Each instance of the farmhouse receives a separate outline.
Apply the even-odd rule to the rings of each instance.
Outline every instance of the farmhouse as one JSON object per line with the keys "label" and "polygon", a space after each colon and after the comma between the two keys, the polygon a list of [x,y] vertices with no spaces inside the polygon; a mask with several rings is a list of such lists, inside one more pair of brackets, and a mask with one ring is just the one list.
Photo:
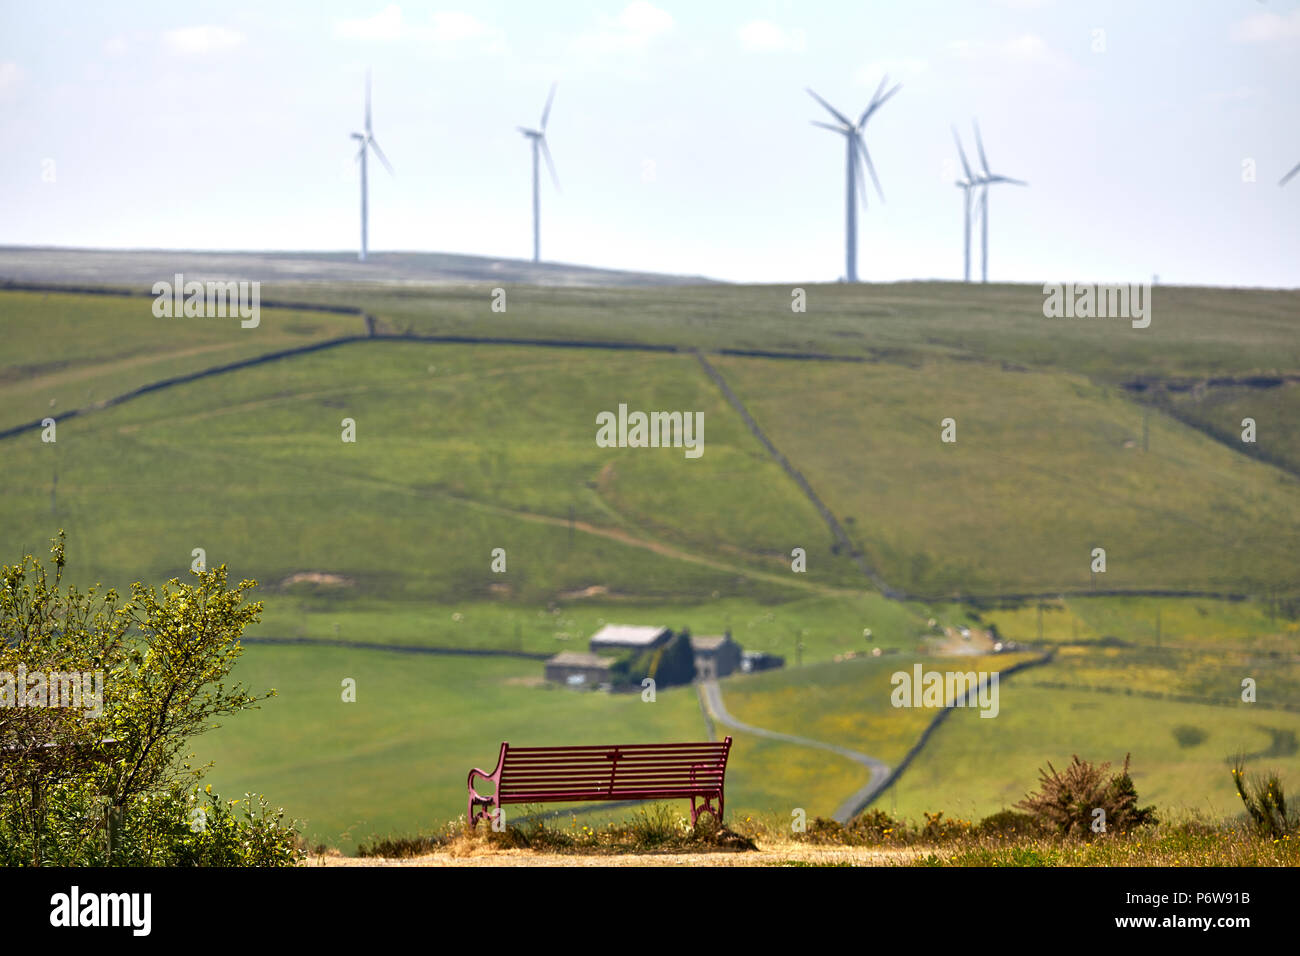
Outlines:
{"label": "farmhouse", "polygon": [[697,679],[702,680],[714,679],[726,676],[736,670],[740,665],[742,650],[740,646],[733,641],[729,630],[720,636],[691,636],[690,641],[694,656]]}
{"label": "farmhouse", "polygon": [[574,686],[596,686],[609,681],[609,673],[612,660],[592,653],[565,651],[557,654],[546,661],[544,675],[546,680],[564,683]]}

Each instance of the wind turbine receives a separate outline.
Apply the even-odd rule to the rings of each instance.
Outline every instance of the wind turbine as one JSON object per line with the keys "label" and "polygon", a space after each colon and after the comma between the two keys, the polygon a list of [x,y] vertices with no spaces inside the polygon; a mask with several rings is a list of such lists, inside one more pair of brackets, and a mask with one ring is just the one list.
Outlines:
{"label": "wind turbine", "polygon": [[859,176],[859,167],[865,164],[882,202],[884,197],[863,137],[863,130],[867,121],[902,85],[897,83],[888,93],[883,93],[888,80],[887,75],[855,124],[809,88],[807,92],[837,120],[837,126],[815,120],[812,124],[844,136],[846,145],[846,281],[857,282],[856,256],[857,222],[856,200],[860,194],[863,207],[867,206],[866,190]]}
{"label": "wind turbine", "polygon": [[1300,164],[1298,164],[1288,172],[1279,182],[1279,186],[1285,186],[1288,181],[1299,173],[1300,173]]}
{"label": "wind turbine", "polygon": [[965,180],[959,180],[954,184],[964,191],[964,281],[970,282],[971,250],[971,235],[972,193],[981,184],[981,180],[973,173],[964,153],[957,130],[953,126],[953,134],[958,150],[965,176]]}
{"label": "wind turbine", "polygon": [[544,154],[547,166],[556,189],[560,190],[558,178],[547,143],[545,132],[557,84],[553,83],[542,113],[539,129],[517,127],[524,136],[531,140],[533,201],[533,262],[540,262],[540,199],[539,176],[539,151]]}
{"label": "wind turbine", "polygon": [[990,184],[1006,183],[1027,186],[1027,182],[992,173],[988,164],[977,123],[973,121],[975,136],[983,174],[978,181],[982,188],[980,203],[980,210],[982,234],[982,282],[987,283],[988,247],[988,189]]}
{"label": "wind turbine", "polygon": [[371,120],[370,89],[370,74],[367,70],[366,81],[364,133],[351,133],[351,137],[359,142],[360,148],[356,158],[360,161],[361,187],[361,244],[358,258],[361,262],[366,260],[368,245],[368,200],[367,155],[368,149],[373,149],[377,157],[392,175],[393,169],[373,136]]}

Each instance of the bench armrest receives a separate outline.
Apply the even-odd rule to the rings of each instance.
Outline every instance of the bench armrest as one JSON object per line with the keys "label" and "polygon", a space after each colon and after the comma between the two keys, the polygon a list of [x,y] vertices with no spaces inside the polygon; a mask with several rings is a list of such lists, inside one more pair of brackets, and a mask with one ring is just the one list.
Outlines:
{"label": "bench armrest", "polygon": [[[504,765],[504,760],[509,747],[508,742],[503,742],[501,748],[496,768],[490,773],[478,768],[472,769],[467,776],[468,802],[467,822],[472,828],[477,821],[475,811],[476,805],[495,805],[499,807],[499,797],[500,779]],[[497,793],[489,796],[479,794],[474,787],[474,782],[476,777],[494,782],[497,788]]]}

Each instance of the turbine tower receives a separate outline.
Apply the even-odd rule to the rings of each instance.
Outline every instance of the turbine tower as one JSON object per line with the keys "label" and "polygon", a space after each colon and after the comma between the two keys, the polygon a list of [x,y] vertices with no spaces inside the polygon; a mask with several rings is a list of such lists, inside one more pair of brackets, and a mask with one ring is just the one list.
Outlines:
{"label": "turbine tower", "polygon": [[982,282],[987,283],[988,279],[988,190],[990,184],[1006,183],[1027,186],[1027,182],[992,173],[988,164],[977,123],[973,122],[976,142],[983,173],[978,182],[982,189],[980,203],[980,210],[982,234]]}
{"label": "turbine tower", "polygon": [[888,80],[886,75],[856,124],[809,88],[807,92],[837,120],[836,125],[815,121],[811,124],[845,136],[846,145],[846,281],[857,282],[856,254],[857,234],[856,200],[860,194],[863,207],[867,206],[866,188],[859,177],[860,167],[864,164],[883,202],[883,194],[863,137],[863,130],[868,120],[902,85],[897,83],[888,93],[883,93]]}
{"label": "turbine tower", "polygon": [[546,127],[557,85],[553,83],[542,113],[539,129],[517,127],[522,134],[531,141],[532,161],[533,215],[533,262],[540,262],[540,198],[539,175],[539,151],[544,154],[547,166],[556,189],[560,189],[558,179],[546,139]]}
{"label": "turbine tower", "polygon": [[1298,164],[1288,172],[1279,182],[1279,186],[1285,186],[1288,181],[1299,173],[1300,173],[1300,164]]}
{"label": "turbine tower", "polygon": [[965,155],[956,128],[953,126],[953,133],[966,179],[956,181],[955,185],[964,191],[964,282],[970,282],[971,255],[971,226],[973,191],[981,185],[982,180],[973,173]]}
{"label": "turbine tower", "polygon": [[393,170],[374,137],[372,131],[370,97],[370,74],[367,70],[366,80],[364,133],[350,133],[352,139],[359,141],[360,147],[356,158],[360,163],[361,201],[361,243],[358,257],[359,261],[365,261],[368,249],[368,198],[367,155],[368,149],[373,149],[377,157],[392,175]]}

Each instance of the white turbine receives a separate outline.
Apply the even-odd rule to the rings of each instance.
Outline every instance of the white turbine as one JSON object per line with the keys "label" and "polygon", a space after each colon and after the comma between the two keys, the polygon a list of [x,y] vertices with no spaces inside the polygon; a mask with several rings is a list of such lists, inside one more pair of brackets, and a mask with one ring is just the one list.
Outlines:
{"label": "white turbine", "polygon": [[982,282],[988,283],[988,185],[1003,183],[1026,186],[1027,182],[992,173],[988,164],[977,123],[973,122],[976,142],[983,173],[978,181],[982,188],[980,203],[980,210],[982,234]]}
{"label": "white turbine", "polygon": [[975,189],[982,184],[982,180],[972,172],[964,152],[957,130],[953,126],[953,134],[958,150],[965,177],[954,184],[964,191],[964,281],[970,282],[971,254],[972,196]]}
{"label": "white turbine", "polygon": [[857,282],[856,254],[857,232],[856,200],[859,193],[864,209],[867,205],[866,190],[858,175],[860,167],[864,164],[882,201],[884,197],[863,137],[863,130],[867,121],[902,85],[898,84],[882,95],[888,80],[886,76],[856,124],[809,88],[807,92],[837,120],[837,125],[816,121],[811,124],[844,136],[846,141],[846,281]]}
{"label": "white turbine", "polygon": [[560,188],[558,179],[546,139],[546,127],[557,84],[553,84],[547,98],[541,118],[539,129],[517,127],[522,134],[531,141],[532,159],[533,219],[533,262],[540,262],[540,201],[539,172],[539,151],[544,155],[552,180],[558,192]]}
{"label": "white turbine", "polygon": [[393,169],[373,136],[371,120],[370,89],[370,74],[367,70],[366,80],[364,133],[351,133],[351,138],[360,142],[360,148],[356,157],[360,164],[361,188],[361,242],[358,261],[365,261],[368,249],[368,201],[367,152],[372,149],[377,157],[392,175]]}

